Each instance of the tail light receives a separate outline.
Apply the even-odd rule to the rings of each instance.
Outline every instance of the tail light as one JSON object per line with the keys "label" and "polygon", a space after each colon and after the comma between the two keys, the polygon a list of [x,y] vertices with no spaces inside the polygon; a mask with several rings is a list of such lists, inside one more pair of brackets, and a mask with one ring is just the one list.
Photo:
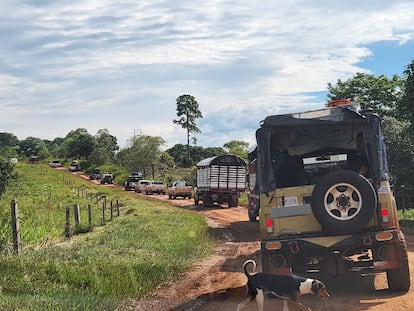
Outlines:
{"label": "tail light", "polygon": [[386,232],[380,232],[376,233],[375,237],[377,241],[388,241],[393,239],[393,234],[394,233],[390,232],[384,231]]}
{"label": "tail light", "polygon": [[382,222],[389,222],[389,210],[387,209],[387,205],[385,204],[381,204],[381,207],[380,214],[382,218]]}
{"label": "tail light", "polygon": [[272,233],[274,232],[273,225],[273,221],[270,215],[271,214],[266,214],[265,217],[265,224],[267,232],[268,233]]}

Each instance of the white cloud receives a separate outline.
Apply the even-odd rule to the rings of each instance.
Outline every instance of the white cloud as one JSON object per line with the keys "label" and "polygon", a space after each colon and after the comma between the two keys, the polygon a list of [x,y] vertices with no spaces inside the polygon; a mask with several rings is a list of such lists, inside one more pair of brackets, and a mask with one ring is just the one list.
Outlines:
{"label": "white cloud", "polygon": [[325,99],[320,96],[326,91],[327,83],[349,78],[357,72],[370,72],[373,68],[364,68],[361,64],[366,58],[376,58],[368,45],[384,41],[397,41],[402,48],[413,43],[414,29],[414,4],[410,1],[351,1],[338,3],[324,0],[311,1],[213,1],[110,1],[17,1],[7,0],[0,3],[0,31],[6,44],[0,45],[0,109],[0,131],[12,132],[22,139],[29,136],[51,139],[64,136],[71,130],[84,126],[92,135],[102,128],[107,128],[123,146],[138,128],[146,134],[163,137],[169,145],[186,142],[185,131],[172,124],[175,117],[175,98],[181,94],[193,94],[199,102],[204,119],[198,121],[202,132],[198,137],[199,146],[222,146],[225,142],[235,139],[254,140],[254,130],[266,115],[322,107]]}

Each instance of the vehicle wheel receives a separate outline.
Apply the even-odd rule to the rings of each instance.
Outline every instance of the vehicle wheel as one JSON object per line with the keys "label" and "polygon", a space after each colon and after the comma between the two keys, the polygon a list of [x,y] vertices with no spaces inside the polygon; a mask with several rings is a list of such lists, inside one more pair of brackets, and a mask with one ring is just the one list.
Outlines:
{"label": "vehicle wheel", "polygon": [[338,234],[349,234],[354,233],[360,230],[370,221],[374,214],[377,203],[376,193],[371,184],[365,177],[353,171],[347,170],[341,170],[330,173],[323,177],[315,186],[312,194],[311,207],[314,215],[325,231]]}
{"label": "vehicle wheel", "polygon": [[393,291],[403,292],[407,292],[410,287],[410,279],[409,262],[407,252],[407,247],[404,235],[400,232],[398,239],[398,243],[397,247],[394,247],[394,251],[396,252],[395,257],[399,258],[401,266],[399,269],[387,270],[387,280],[389,289]]}
{"label": "vehicle wheel", "polygon": [[170,200],[171,199],[174,197],[171,195],[168,196]]}
{"label": "vehicle wheel", "polygon": [[210,195],[209,194],[205,194],[203,197],[203,206],[205,207],[209,207],[213,206],[213,201]]}
{"label": "vehicle wheel", "polygon": [[191,199],[192,197],[191,193],[188,197],[188,199]]}

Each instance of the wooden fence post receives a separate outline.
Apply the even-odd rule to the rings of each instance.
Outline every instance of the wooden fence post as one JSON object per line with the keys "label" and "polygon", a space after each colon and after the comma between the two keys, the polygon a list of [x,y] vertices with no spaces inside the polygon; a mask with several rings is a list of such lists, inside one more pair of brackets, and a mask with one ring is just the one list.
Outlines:
{"label": "wooden fence post", "polygon": [[70,207],[67,207],[66,210],[66,216],[65,233],[65,237],[70,239],[72,236],[70,221]]}
{"label": "wooden fence post", "polygon": [[75,226],[77,229],[80,225],[80,211],[79,204],[75,204],[74,207],[74,214]]}
{"label": "wooden fence post", "polygon": [[14,251],[19,254],[21,251],[20,229],[19,218],[19,214],[18,209],[17,200],[12,200],[11,203],[12,232],[13,240]]}
{"label": "wooden fence post", "polygon": [[103,201],[102,202],[102,224],[104,225],[106,224],[105,213],[106,204],[105,200]]}
{"label": "wooden fence post", "polygon": [[113,218],[113,203],[111,199],[110,204],[110,219],[112,222]]}
{"label": "wooden fence post", "polygon": [[91,227],[92,225],[92,211],[91,206],[92,205],[88,204],[88,226]]}
{"label": "wooden fence post", "polygon": [[116,200],[117,215],[119,218],[120,215],[120,211],[119,202],[120,201]]}

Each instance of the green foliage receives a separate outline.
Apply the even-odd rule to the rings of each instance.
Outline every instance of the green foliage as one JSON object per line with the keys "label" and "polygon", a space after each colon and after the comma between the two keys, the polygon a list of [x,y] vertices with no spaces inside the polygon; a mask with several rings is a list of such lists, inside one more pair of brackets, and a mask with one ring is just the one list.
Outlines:
{"label": "green foliage", "polygon": [[[142,134],[135,137],[131,141],[131,146],[122,150],[122,151],[117,154],[116,158],[118,162],[130,172],[135,171],[142,172],[144,176],[152,176],[153,179],[160,167],[161,161],[161,157],[163,154],[160,147],[165,144],[165,141],[160,137],[151,136]],[[163,158],[167,163],[170,159]]]}
{"label": "green foliage", "polygon": [[390,80],[387,76],[383,75],[376,77],[370,74],[358,73],[355,76],[345,81],[338,80],[335,86],[334,84],[328,83],[328,100],[346,99],[350,99],[357,103],[359,103],[363,109],[371,109],[383,116],[387,115],[392,116],[396,116],[396,107],[402,96],[402,92],[403,80],[395,74]]}
{"label": "green foliage", "polygon": [[414,59],[411,64],[407,65],[406,69],[404,72],[405,79],[404,86],[404,93],[401,101],[398,108],[399,116],[401,119],[410,121],[411,125],[411,131],[414,132]]}
{"label": "green foliage", "polygon": [[401,186],[405,187],[405,191],[414,191],[414,176],[412,173],[414,169],[414,138],[412,133],[410,130],[410,122],[398,120],[392,117],[384,117],[383,122],[383,130],[387,143],[387,155],[390,172],[397,177],[395,185],[397,190],[401,190]]}
{"label": "green foliage", "polygon": [[[214,156],[218,156],[228,154],[223,148],[219,147],[212,147],[204,148],[200,146],[190,146],[190,151],[192,162],[195,164],[204,159]],[[187,167],[185,168],[191,167],[187,163],[187,147],[182,144],[176,144],[171,148],[166,150],[167,153],[173,157],[175,164],[179,167]]]}
{"label": "green foliage", "polygon": [[20,141],[19,143],[19,147],[20,151],[24,156],[29,157],[33,155],[38,156],[40,160],[45,159],[49,156],[49,152],[44,141],[39,138],[32,137],[28,137],[25,139]]}
{"label": "green foliage", "polygon": [[229,154],[232,154],[240,157],[247,161],[248,157],[249,143],[247,142],[236,140],[232,140],[232,141],[225,143],[223,147],[226,149]]}
{"label": "green foliage", "polygon": [[2,196],[6,189],[6,187],[11,181],[15,176],[13,173],[14,166],[6,159],[1,156],[0,157],[0,198],[1,200]]}
{"label": "green foliage", "polygon": [[87,158],[91,155],[94,150],[96,145],[96,141],[94,137],[90,134],[89,134],[87,130],[83,128],[78,128],[77,130],[73,130],[68,133],[64,139],[63,143],[65,147],[66,153],[67,158]]}
{"label": "green foliage", "polygon": [[[22,164],[19,168],[20,178],[13,191],[18,197],[22,220],[23,244],[23,254],[11,256],[4,254],[0,258],[0,270],[2,274],[0,281],[1,295],[0,310],[113,310],[126,299],[139,298],[151,291],[161,283],[175,279],[192,265],[195,261],[208,254],[214,245],[208,234],[207,226],[203,217],[184,209],[172,206],[166,202],[162,202],[140,198],[127,192],[92,184],[64,171],[54,170],[46,166]],[[54,205],[58,202],[72,202],[80,200],[67,181],[71,176],[70,184],[82,185],[101,191],[108,197],[117,197],[122,203],[121,216],[92,232],[83,224],[78,228],[80,232],[89,232],[67,243],[61,236],[63,229],[62,217],[66,204]],[[37,238],[31,237],[29,232],[36,232]],[[3,204],[0,211],[8,210],[7,206]],[[52,230],[57,223],[60,230]],[[48,228],[42,225],[47,222]]]}

